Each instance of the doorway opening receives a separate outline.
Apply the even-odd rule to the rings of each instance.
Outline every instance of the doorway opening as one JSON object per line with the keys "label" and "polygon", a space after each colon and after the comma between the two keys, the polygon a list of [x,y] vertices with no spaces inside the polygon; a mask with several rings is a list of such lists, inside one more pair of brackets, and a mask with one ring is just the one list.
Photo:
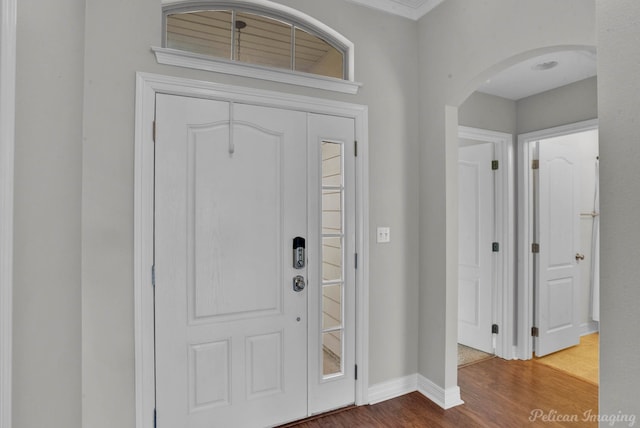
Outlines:
{"label": "doorway opening", "polygon": [[[226,383],[247,392],[248,401],[271,398],[290,388],[281,388],[292,381],[300,383],[302,417],[337,406],[330,400],[340,396],[332,389],[344,379],[351,385],[349,404],[361,405],[367,402],[368,376],[367,332],[368,236],[368,204],[366,107],[191,80],[138,73],[136,120],[135,265],[136,426],[147,428],[164,417],[157,410],[160,371],[166,386],[175,382],[188,386],[177,391],[183,407],[197,418],[228,405],[231,388],[219,388]],[[242,196],[239,208],[247,204],[262,204],[269,208],[271,227],[256,225],[246,228],[274,237],[258,249],[244,246],[249,259],[231,262],[242,267],[244,263],[256,263],[277,280],[271,294],[257,287],[258,277],[246,285],[256,293],[244,293],[238,289],[226,290],[229,304],[223,308],[206,296],[207,287],[201,290],[205,299],[194,298],[195,287],[156,300],[156,282],[172,277],[193,279],[193,275],[180,275],[181,268],[192,273],[193,249],[205,252],[199,278],[214,278],[209,261],[221,259],[216,244],[220,234],[226,233],[210,215],[216,201],[202,197],[203,205],[194,209],[194,195],[209,195],[216,185],[226,197]],[[241,184],[252,171],[245,164],[256,141],[261,142],[262,193],[247,198],[255,189],[246,181],[241,191],[226,191]],[[185,120],[190,132],[175,134],[188,139],[187,144],[167,143],[169,148],[158,149],[157,143],[178,113],[197,115],[198,121]],[[340,364],[325,372],[322,362],[327,342],[302,339],[293,351],[284,343],[297,334],[311,337],[331,335],[334,356],[340,356]],[[327,312],[320,306],[306,308],[313,284],[318,300],[340,301],[344,309],[332,312],[333,323],[323,322]],[[245,334],[244,324],[254,322],[257,315],[267,315],[270,321],[254,325],[263,330],[281,318],[283,326],[267,331],[255,331],[239,341],[233,339],[234,331]],[[185,363],[181,376],[172,379],[173,356],[157,360],[158,338]],[[235,330],[193,341],[191,334],[210,334],[212,330],[204,325],[215,318],[219,319],[218,330],[235,322]],[[328,129],[325,119],[334,124],[334,130],[344,125],[352,132],[345,139]],[[164,124],[154,126],[159,99],[165,104]],[[173,257],[171,247],[195,236],[194,245],[176,245],[188,250]],[[248,222],[249,210],[241,214],[225,213],[230,222]],[[225,171],[238,175],[232,184],[214,176]],[[182,313],[177,315],[166,309],[182,298]],[[170,173],[162,175],[157,169],[178,159],[179,168],[163,168]],[[323,252],[332,266],[332,274],[323,271]],[[165,248],[163,267],[154,264],[161,248]],[[175,348],[172,344],[175,334],[189,336]],[[300,366],[294,377],[284,374],[290,365]],[[215,375],[228,378],[228,382],[207,382]],[[313,268],[299,265],[298,260],[314,260]],[[296,258],[298,248],[306,248],[306,257]],[[308,233],[305,247],[295,238]],[[157,217],[158,202],[168,214]],[[205,168],[207,160],[220,163],[214,168]],[[269,242],[277,244],[275,249],[265,255]],[[231,248],[240,239],[226,238]],[[176,108],[174,100],[184,101],[184,108]],[[192,225],[181,228],[180,217]],[[276,406],[262,408],[280,414]],[[299,219],[288,220],[299,212],[305,212]],[[286,310],[288,300],[293,302],[293,311]],[[306,213],[315,213],[316,220],[309,220]],[[347,355],[344,346],[338,342],[351,344]],[[292,360],[289,351],[303,358]],[[354,150],[355,140],[359,143],[357,158]],[[290,231],[283,239],[277,231]],[[201,233],[191,233],[195,228],[204,228]],[[241,370],[230,370],[238,362]],[[245,377],[238,383],[238,371]],[[205,417],[202,427],[211,425]],[[264,262],[274,259],[278,266]],[[329,399],[318,400],[315,394]]]}
{"label": "doorway opening", "polygon": [[518,358],[530,359],[533,353],[539,357],[579,344],[581,336],[599,332],[599,160],[597,119],[519,135],[519,210],[521,217],[518,233],[519,237],[520,284],[518,320]]}
{"label": "doorway opening", "polygon": [[[597,116],[595,73],[595,51],[588,47],[579,50],[551,52],[543,55],[536,55],[494,76],[478,77],[483,83],[458,108],[458,126],[471,126],[479,128],[505,131],[511,138],[530,130],[551,128],[557,124],[572,123]],[[520,213],[519,200],[522,196],[521,185],[518,180],[522,170],[521,142],[517,142],[515,157],[516,161],[513,178],[516,182],[512,189],[516,204],[513,216],[517,228],[513,231],[517,245],[512,247],[515,277],[509,288],[511,295],[512,317],[507,317],[506,322],[512,326],[510,339],[512,347],[505,359],[531,359],[533,343],[527,351],[522,352],[523,343],[531,341],[531,322],[526,327],[522,318],[526,305],[533,304],[533,296],[525,303],[525,291],[522,287],[522,266],[516,260],[524,244],[518,229],[527,221]],[[527,83],[534,80],[528,73],[543,73],[535,68],[536,62],[546,62],[552,55],[560,65],[532,84]],[[583,332],[597,331],[597,325],[592,322],[581,326]],[[554,75],[559,83],[542,89],[537,85],[551,84],[544,79],[554,80]],[[568,97],[575,103],[580,103],[579,108],[568,109]],[[590,211],[585,211],[582,222],[586,223],[591,221]],[[565,64],[576,67],[566,74]],[[461,243],[458,251],[460,256],[464,250]],[[587,268],[581,259],[581,268]],[[459,285],[459,300],[462,293]],[[576,259],[577,251],[571,255]],[[466,314],[459,313],[459,319]],[[535,309],[531,305],[529,313]]]}
{"label": "doorway opening", "polygon": [[513,340],[513,308],[514,290],[510,285],[514,278],[515,229],[513,157],[513,140],[510,134],[468,127],[459,126],[459,209],[459,247],[458,338],[459,366],[493,355],[508,359],[512,358]]}

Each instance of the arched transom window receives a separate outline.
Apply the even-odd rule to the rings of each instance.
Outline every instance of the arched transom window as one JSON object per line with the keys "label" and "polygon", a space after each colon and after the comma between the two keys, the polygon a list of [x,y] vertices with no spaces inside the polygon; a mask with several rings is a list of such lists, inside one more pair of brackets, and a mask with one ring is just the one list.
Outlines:
{"label": "arched transom window", "polygon": [[171,4],[163,7],[163,47],[231,62],[317,75],[352,81],[352,44],[334,31],[305,15],[283,6],[264,1],[209,1]]}

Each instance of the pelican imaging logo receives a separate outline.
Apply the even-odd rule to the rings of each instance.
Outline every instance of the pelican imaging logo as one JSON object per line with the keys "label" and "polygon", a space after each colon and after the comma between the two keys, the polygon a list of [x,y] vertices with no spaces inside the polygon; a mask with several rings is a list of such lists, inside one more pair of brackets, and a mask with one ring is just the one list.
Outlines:
{"label": "pelican imaging logo", "polygon": [[539,409],[533,409],[530,413],[529,422],[557,423],[568,422],[572,423],[585,422],[599,422],[613,426],[619,423],[623,423],[632,428],[635,424],[636,418],[636,414],[625,414],[620,411],[614,414],[599,414],[591,409],[587,410],[580,414],[563,414],[554,409],[546,411]]}

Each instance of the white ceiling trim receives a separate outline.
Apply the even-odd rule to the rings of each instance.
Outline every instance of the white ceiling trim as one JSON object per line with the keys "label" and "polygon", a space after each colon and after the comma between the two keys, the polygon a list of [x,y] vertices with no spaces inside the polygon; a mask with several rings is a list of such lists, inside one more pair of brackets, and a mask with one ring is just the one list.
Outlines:
{"label": "white ceiling trim", "polygon": [[427,13],[444,1],[445,0],[345,0],[347,1],[368,7],[374,8],[388,13],[397,15],[414,20],[418,20]]}

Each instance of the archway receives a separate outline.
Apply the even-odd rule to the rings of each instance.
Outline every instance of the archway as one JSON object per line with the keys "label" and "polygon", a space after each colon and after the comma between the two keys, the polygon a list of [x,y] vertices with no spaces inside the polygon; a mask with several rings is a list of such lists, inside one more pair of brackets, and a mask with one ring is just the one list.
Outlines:
{"label": "archway", "polygon": [[[468,98],[487,80],[513,66],[531,59],[565,51],[585,51],[595,55],[595,50],[592,46],[560,45],[525,52],[511,57],[495,65],[480,73],[468,82],[463,93],[458,98],[452,97],[450,100],[451,104],[445,109],[447,124],[459,123],[458,110]],[[509,335],[505,342],[511,347],[516,344],[516,328],[522,330],[522,325],[518,326],[516,322],[518,311],[523,306],[522,295],[522,284],[518,282],[514,264],[515,254],[512,254],[510,268],[514,268],[509,281],[514,285],[510,288],[504,288],[503,302],[508,304],[509,308],[503,319],[507,321],[507,326],[500,325],[500,333]],[[447,196],[453,198],[458,198],[458,183],[448,179],[447,184]],[[457,146],[457,135],[452,130],[446,133],[447,139],[446,143],[449,147]],[[457,292],[457,280],[447,282],[447,287],[455,287]],[[449,370],[454,362],[450,357],[447,361],[447,369]],[[522,133],[514,126],[514,135]],[[518,359],[519,355],[513,354],[510,359]],[[512,251],[516,251],[515,245],[511,245]],[[582,120],[591,119],[596,116],[583,118]],[[523,336],[519,334],[521,342]],[[564,123],[558,123],[556,126]],[[450,162],[446,163],[451,166]],[[598,109],[594,108],[594,112]]]}

